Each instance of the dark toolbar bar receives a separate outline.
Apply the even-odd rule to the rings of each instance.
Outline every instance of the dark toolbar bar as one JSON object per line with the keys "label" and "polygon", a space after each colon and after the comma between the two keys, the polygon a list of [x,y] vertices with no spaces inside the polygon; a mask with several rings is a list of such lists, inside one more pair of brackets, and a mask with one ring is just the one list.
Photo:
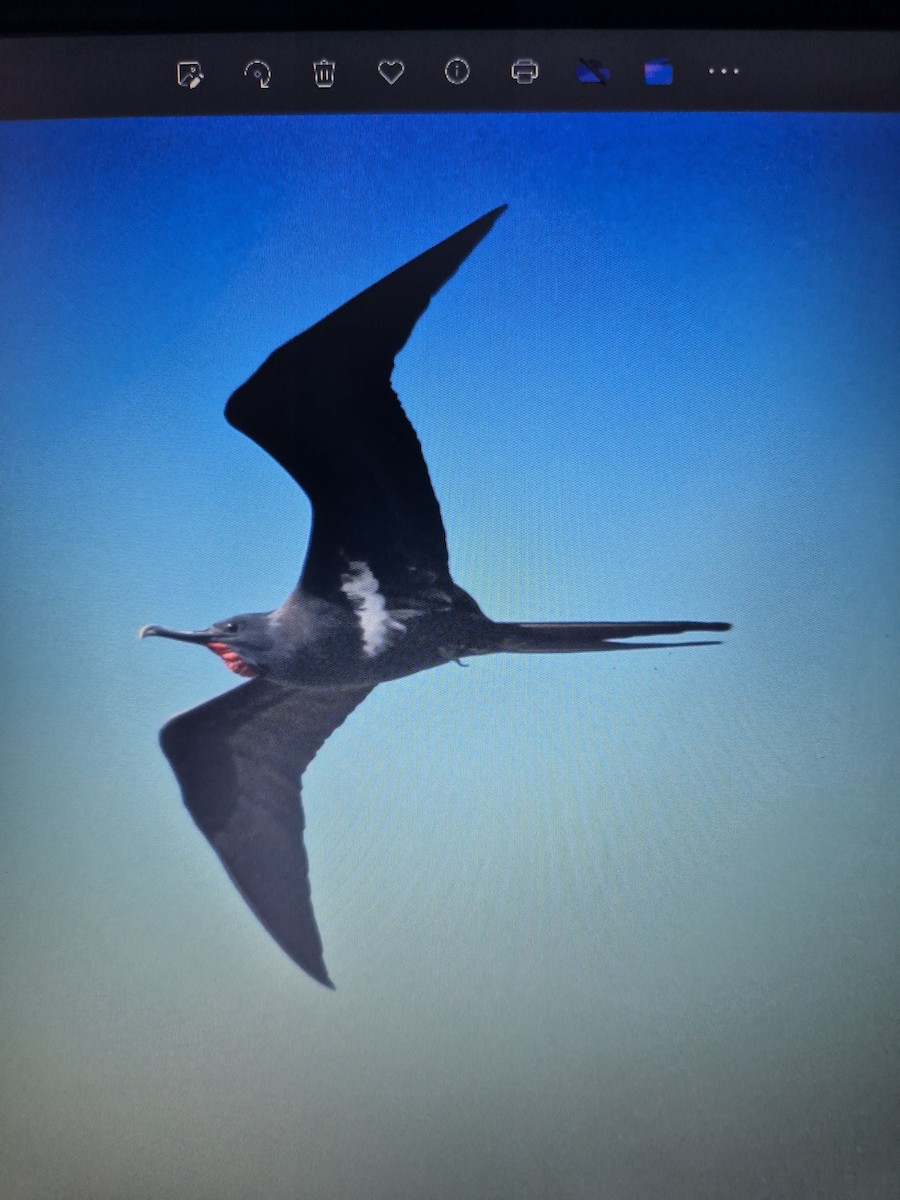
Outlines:
{"label": "dark toolbar bar", "polygon": [[900,106],[900,35],[885,32],[601,31],[548,31],[216,34],[6,39],[0,42],[0,117],[14,119],[114,116],[435,111],[771,110],[896,111]]}

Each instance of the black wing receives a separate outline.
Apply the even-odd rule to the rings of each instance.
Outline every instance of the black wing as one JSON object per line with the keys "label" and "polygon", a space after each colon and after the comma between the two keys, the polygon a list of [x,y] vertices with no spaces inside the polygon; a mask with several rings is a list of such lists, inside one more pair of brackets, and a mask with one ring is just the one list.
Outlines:
{"label": "black wing", "polygon": [[338,689],[286,688],[258,678],[173,718],[161,729],[160,742],[180,784],[187,809],[216,852],[246,902],[277,943],[304,970],[325,986],[333,987],[324,964],[321,940],[312,908],[307,856],[303,841],[304,819],[300,796],[300,777],[326,739],[373,689],[369,688]]}
{"label": "black wing", "polygon": [[251,378],[230,397],[225,412],[228,421],[278,461],[307,493],[313,506],[312,535],[299,586],[308,593],[329,598],[338,593],[348,562],[366,562],[384,594],[410,595],[434,587],[447,592],[451,584],[443,523],[419,442],[390,384],[394,361],[430,301],[492,227],[506,206],[501,206],[407,263],[274,352]]}

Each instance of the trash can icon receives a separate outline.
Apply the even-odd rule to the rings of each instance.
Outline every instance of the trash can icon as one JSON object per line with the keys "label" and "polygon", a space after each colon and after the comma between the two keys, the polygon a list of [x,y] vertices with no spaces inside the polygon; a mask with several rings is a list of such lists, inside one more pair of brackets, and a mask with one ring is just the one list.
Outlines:
{"label": "trash can icon", "polygon": [[315,83],[318,88],[329,88],[333,86],[335,73],[335,62],[327,59],[323,59],[313,63],[314,75],[314,79]]}

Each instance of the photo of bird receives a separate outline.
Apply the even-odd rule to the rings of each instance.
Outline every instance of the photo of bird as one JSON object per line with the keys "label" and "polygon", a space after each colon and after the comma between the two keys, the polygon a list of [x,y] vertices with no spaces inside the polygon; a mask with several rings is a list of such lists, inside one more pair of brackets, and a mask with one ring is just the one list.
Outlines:
{"label": "photo of bird", "polygon": [[307,494],[313,509],[311,538],[299,582],[272,612],[237,615],[195,632],[145,625],[139,633],[205,645],[248,682],[169,720],[160,732],[161,746],[180,784],[185,805],[254,914],[290,958],[320,984],[332,988],[312,904],[300,792],[301,777],[321,746],[377,685],[464,658],[499,653],[565,653],[716,644],[713,640],[673,642],[631,640],[728,631],[728,622],[670,621],[524,623],[492,621],[451,577],[444,525],[419,441],[391,384],[394,362],[429,304],[505,211],[501,205],[399,268],[275,351],[226,403],[225,418],[278,462]]}

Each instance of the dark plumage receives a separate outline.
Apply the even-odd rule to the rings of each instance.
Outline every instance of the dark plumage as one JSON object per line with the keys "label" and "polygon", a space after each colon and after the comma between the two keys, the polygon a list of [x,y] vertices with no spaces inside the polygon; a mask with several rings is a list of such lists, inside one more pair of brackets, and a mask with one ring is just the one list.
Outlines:
{"label": "dark plumage", "polygon": [[186,806],[256,916],[290,957],[320,983],[331,986],[312,907],[299,792],[301,776],[322,744],[377,684],[471,655],[634,649],[669,644],[618,640],[728,630],[729,624],[685,621],[613,623],[495,623],[451,577],[443,523],[419,442],[390,384],[394,361],[433,297],[505,211],[501,206],[398,269],[277,350],[227,402],[226,419],[280,463],[308,495],[314,510],[310,543],[299,583],[276,611],[236,616],[192,633],[147,626],[140,633],[205,644],[249,682],[170,720],[161,730],[161,745],[180,783]]}

